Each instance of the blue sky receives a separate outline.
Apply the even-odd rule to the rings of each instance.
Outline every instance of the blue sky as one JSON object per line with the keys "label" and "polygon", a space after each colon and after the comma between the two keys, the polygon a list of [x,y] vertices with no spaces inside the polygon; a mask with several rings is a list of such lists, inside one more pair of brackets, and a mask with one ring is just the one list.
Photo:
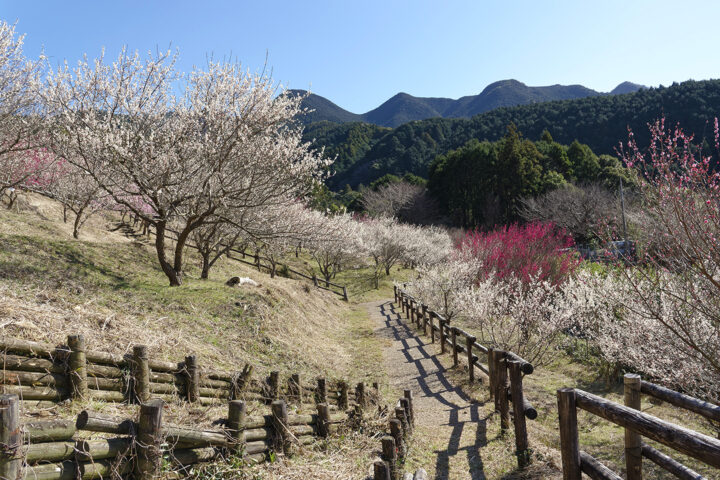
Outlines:
{"label": "blue sky", "polygon": [[720,27],[720,2],[645,0],[605,1],[454,1],[450,0],[262,1],[129,1],[80,1],[0,0],[0,18],[17,24],[17,30],[26,34],[26,54],[37,55],[42,47],[54,65],[66,59],[73,63],[85,53],[94,58],[104,46],[108,55],[114,57],[123,45],[142,51],[171,46],[180,50],[180,69],[203,64],[209,52],[218,57],[232,55],[253,71],[261,69],[267,56],[275,80],[290,88],[309,89],[358,114],[370,110],[401,90],[416,96],[457,97],[479,93],[489,82],[513,77],[530,85],[578,83],[605,92],[624,80],[655,86],[685,79],[720,78]]}

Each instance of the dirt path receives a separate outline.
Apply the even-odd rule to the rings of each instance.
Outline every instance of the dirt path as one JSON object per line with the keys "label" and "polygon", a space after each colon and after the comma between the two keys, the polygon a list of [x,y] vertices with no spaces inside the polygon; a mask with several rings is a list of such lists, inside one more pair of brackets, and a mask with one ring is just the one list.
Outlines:
{"label": "dirt path", "polygon": [[384,361],[391,386],[400,390],[409,389],[413,391],[415,406],[417,434],[423,434],[432,441],[434,458],[424,466],[435,479],[486,479],[480,448],[487,444],[487,418],[482,404],[474,403],[459,389],[454,387],[446,377],[443,365],[433,356],[437,346],[430,344],[430,340],[419,336],[399,316],[400,310],[390,301],[366,303],[365,305],[376,325],[375,334],[388,340],[384,353]]}

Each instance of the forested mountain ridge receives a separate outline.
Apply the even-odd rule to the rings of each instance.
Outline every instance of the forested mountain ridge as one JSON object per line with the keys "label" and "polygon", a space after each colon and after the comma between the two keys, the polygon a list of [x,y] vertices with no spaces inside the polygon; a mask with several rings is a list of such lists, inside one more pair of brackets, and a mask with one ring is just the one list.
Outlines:
{"label": "forested mountain ridge", "polygon": [[388,173],[402,175],[408,172],[427,177],[429,164],[439,155],[461,147],[471,140],[497,140],[505,134],[507,125],[513,122],[526,138],[538,139],[543,130],[548,130],[556,141],[567,145],[578,139],[598,154],[613,154],[619,142],[627,140],[628,127],[634,131],[641,144],[646,142],[646,124],[662,116],[672,123],[679,122],[685,130],[696,134],[696,138],[701,139],[712,133],[709,123],[720,111],[720,80],[691,81],[665,87],[644,89],[623,95],[607,95],[500,108],[466,119],[435,118],[407,123],[391,130],[363,123],[335,125],[327,123],[321,127],[309,125],[304,136],[307,141],[314,141],[318,147],[324,146],[329,155],[338,155],[334,168],[335,174],[328,183],[331,188],[339,188],[347,184],[354,187],[361,183],[366,184]]}
{"label": "forested mountain ridge", "polygon": [[[314,94],[308,95],[303,102],[303,107],[311,111],[300,120],[305,124],[320,121],[328,121],[338,123],[361,121],[387,127],[396,127],[407,122],[437,117],[448,118],[466,118],[501,107],[508,107],[533,103],[581,98],[594,96],[633,92],[646,87],[629,82],[623,82],[609,93],[603,93],[578,85],[557,85],[534,87],[512,79],[495,82],[487,86],[480,94],[462,97],[458,99],[425,97],[416,97],[402,92],[397,94],[376,108],[363,114],[352,113],[340,107],[324,97]],[[290,94],[303,95],[308,93],[302,90],[291,90]]]}

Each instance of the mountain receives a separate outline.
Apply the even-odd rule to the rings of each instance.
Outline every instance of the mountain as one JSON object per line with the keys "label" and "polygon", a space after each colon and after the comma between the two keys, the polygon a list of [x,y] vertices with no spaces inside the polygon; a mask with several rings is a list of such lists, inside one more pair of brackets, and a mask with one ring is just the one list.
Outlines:
{"label": "mountain", "polygon": [[[303,107],[313,110],[300,120],[306,124],[319,121],[328,121],[336,123],[355,122],[360,121],[386,127],[396,127],[408,122],[438,117],[445,118],[466,118],[498,108],[550,101],[575,99],[603,95],[609,95],[578,85],[559,85],[532,87],[516,80],[512,79],[495,82],[489,85],[478,95],[466,96],[456,100],[447,98],[417,97],[404,93],[397,94],[376,108],[363,114],[355,114],[343,109],[324,97],[310,93],[303,102]],[[609,94],[627,93],[633,92],[645,87],[624,81]],[[302,90],[290,90],[291,94],[300,95],[307,94]]]}
{"label": "mountain", "polygon": [[[302,107],[312,110],[303,116],[302,123],[309,123],[321,121],[328,121],[338,123],[365,121],[361,115],[355,114],[343,109],[329,100],[321,96],[310,93],[302,102]],[[286,94],[294,96],[302,96],[308,93],[303,90],[289,90]]]}
{"label": "mountain", "polygon": [[433,118],[407,123],[393,129],[389,129],[366,123],[334,124],[322,121],[322,129],[309,125],[305,135],[305,141],[313,141],[337,158],[334,168],[335,174],[327,183],[332,188],[337,189],[349,184],[354,187],[361,183],[366,185],[387,173],[401,175],[411,173],[427,178],[429,164],[438,156],[463,146],[470,140],[497,140],[504,135],[509,124],[513,122],[526,138],[537,140],[545,129],[560,143],[569,144],[576,139],[587,145],[596,153],[613,155],[619,142],[628,140],[628,127],[632,129],[639,144],[647,145],[647,124],[664,115],[668,124],[679,123],[687,132],[694,133],[698,141],[711,140],[713,119],[720,114],[720,80],[675,82],[671,87],[643,88],[632,93],[616,95],[598,95],[577,99],[534,103],[512,107],[502,107],[467,118]]}
{"label": "mountain", "polygon": [[610,94],[619,94],[632,93],[641,89],[648,88],[645,86],[626,81],[620,84],[611,91]]}

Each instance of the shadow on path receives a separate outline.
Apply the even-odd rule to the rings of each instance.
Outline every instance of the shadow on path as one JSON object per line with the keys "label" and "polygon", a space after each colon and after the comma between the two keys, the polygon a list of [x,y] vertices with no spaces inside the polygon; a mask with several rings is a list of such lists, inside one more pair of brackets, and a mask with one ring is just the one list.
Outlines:
{"label": "shadow on path", "polygon": [[[384,327],[375,332],[380,336],[393,341],[393,349],[401,353],[405,359],[405,363],[396,367],[403,375],[403,387],[415,391],[419,390],[423,393],[415,398],[418,417],[423,416],[423,405],[430,415],[423,418],[422,424],[429,427],[451,428],[447,446],[444,450],[436,451],[435,479],[440,480],[448,479],[450,467],[450,459],[464,451],[467,458],[468,470],[468,478],[475,480],[486,480],[480,449],[487,444],[486,429],[487,417],[481,419],[479,409],[483,404],[472,403],[469,397],[459,388],[452,385],[445,375],[445,368],[432,353],[428,351],[428,344],[401,319],[400,312],[391,301],[379,305]],[[464,428],[469,424],[476,426],[476,432],[472,439],[467,438],[473,430]],[[462,446],[463,432],[466,431],[465,445]]]}

